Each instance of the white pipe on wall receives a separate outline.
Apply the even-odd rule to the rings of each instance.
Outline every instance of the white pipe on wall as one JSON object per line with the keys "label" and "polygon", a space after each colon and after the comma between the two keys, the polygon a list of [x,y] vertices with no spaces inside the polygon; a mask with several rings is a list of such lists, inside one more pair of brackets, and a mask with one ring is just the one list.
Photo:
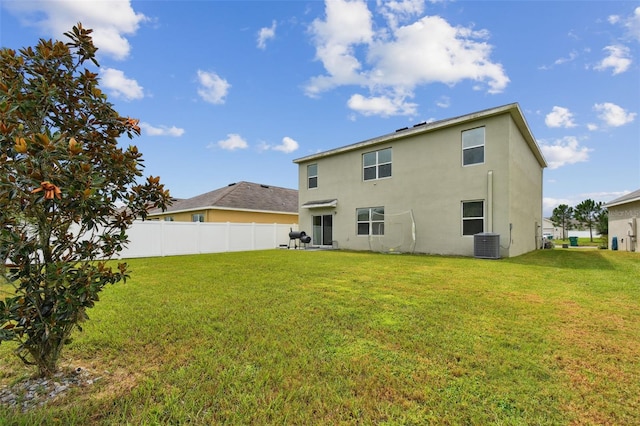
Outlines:
{"label": "white pipe on wall", "polygon": [[493,170],[489,170],[487,177],[487,232],[493,232]]}

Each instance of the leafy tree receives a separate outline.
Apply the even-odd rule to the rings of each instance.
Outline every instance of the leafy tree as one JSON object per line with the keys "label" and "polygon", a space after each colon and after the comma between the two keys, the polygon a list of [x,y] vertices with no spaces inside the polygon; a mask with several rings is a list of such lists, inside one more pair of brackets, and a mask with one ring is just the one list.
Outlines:
{"label": "leafy tree", "polygon": [[550,219],[555,226],[562,227],[562,239],[567,239],[567,233],[572,227],[571,221],[574,215],[574,211],[573,208],[565,204],[561,204],[553,210],[552,215]]}
{"label": "leafy tree", "polygon": [[608,245],[608,211],[606,208],[602,208],[601,212],[596,216],[596,222],[595,227],[598,233],[601,235],[603,244],[602,245],[605,249]]}
{"label": "leafy tree", "polygon": [[602,235],[608,235],[608,211],[606,208],[602,208],[602,209],[598,215],[597,213],[595,227],[597,232]]}
{"label": "leafy tree", "polygon": [[599,221],[598,219],[602,212],[602,202],[596,202],[590,199],[586,199],[575,207],[574,211],[574,215],[575,219],[586,227],[588,227],[590,232],[590,241],[593,242],[593,229]]}
{"label": "leafy tree", "polygon": [[79,24],[68,33],[69,42],[40,40],[37,45],[16,51],[4,48],[0,50],[0,261],[15,264],[0,271],[8,283],[13,285],[15,292],[0,302],[0,341],[18,342],[16,353],[25,363],[36,366],[41,375],[51,375],[56,369],[61,350],[81,321],[88,319],[86,311],[99,300],[98,294],[106,285],[125,281],[128,276],[127,263],[119,263],[115,269],[109,262],[128,243],[127,229],[137,217],[145,218],[149,208],[165,208],[170,202],[169,193],[155,176],[142,179],[143,160],[135,145],[124,149],[118,146],[118,137],[140,135],[138,121],[118,114],[98,87],[97,74],[84,67],[89,61],[98,66],[90,30]]}

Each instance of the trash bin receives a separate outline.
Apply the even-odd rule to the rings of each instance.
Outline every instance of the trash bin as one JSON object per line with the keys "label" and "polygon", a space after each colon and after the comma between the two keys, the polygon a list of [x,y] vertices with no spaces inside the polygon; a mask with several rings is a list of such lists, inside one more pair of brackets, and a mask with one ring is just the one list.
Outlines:
{"label": "trash bin", "polygon": [[617,237],[613,237],[612,240],[612,250],[618,250],[618,239]]}
{"label": "trash bin", "polygon": [[578,245],[578,237],[569,237],[570,245],[570,246],[575,247],[579,246]]}

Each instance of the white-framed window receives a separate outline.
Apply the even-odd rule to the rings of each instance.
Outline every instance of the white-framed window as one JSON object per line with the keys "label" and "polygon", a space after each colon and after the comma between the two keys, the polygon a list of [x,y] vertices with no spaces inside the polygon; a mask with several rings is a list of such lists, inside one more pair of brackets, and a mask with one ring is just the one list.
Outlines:
{"label": "white-framed window", "polygon": [[384,207],[373,207],[371,208],[358,208],[356,213],[357,219],[357,235],[384,235]]}
{"label": "white-framed window", "polygon": [[386,148],[386,149],[370,152],[363,154],[363,177],[364,181],[392,177],[392,148]]}
{"label": "white-framed window", "polygon": [[197,214],[192,214],[192,222],[204,222],[204,213],[195,213]]}
{"label": "white-framed window", "polygon": [[462,235],[469,236],[484,232],[484,200],[478,200],[474,201],[462,201]]}
{"label": "white-framed window", "polygon": [[484,163],[485,151],[485,129],[483,126],[478,128],[471,129],[462,132],[462,156],[463,166],[465,166]]}
{"label": "white-framed window", "polygon": [[307,166],[308,189],[317,188],[318,186],[318,165],[316,164],[311,164]]}
{"label": "white-framed window", "polygon": [[164,222],[165,221],[173,222],[174,221],[174,217],[172,216],[165,216],[164,218]]}

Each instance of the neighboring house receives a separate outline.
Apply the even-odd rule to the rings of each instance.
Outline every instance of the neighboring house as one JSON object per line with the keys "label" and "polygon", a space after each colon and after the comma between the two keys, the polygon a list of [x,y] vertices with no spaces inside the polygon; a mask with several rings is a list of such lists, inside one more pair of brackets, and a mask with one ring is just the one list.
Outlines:
{"label": "neighboring house", "polygon": [[176,200],[165,212],[155,209],[150,212],[148,219],[155,220],[190,222],[213,222],[287,224],[298,224],[298,191],[296,190],[241,181],[191,198]]}
{"label": "neighboring house", "polygon": [[[637,237],[639,225],[640,211],[640,189],[613,200],[603,206],[608,209],[608,226],[609,248],[625,251],[639,251]],[[614,237],[617,241],[614,245]]]}
{"label": "neighboring house", "polygon": [[[476,256],[476,233],[499,234],[499,256],[505,257],[515,256],[540,248],[542,236],[542,188],[543,170],[547,165],[518,104],[514,103],[432,123],[422,123],[379,137],[294,160],[299,166],[299,229],[312,236],[312,244],[358,250],[375,250],[387,247],[393,249],[396,239],[404,246],[404,251],[436,254]],[[413,245],[406,244],[406,238],[413,238]],[[408,221],[410,232],[406,231]]]}
{"label": "neighboring house", "polygon": [[548,218],[543,218],[543,235],[549,237],[549,236],[553,239],[563,239],[562,230],[562,226],[555,226],[552,221]]}

